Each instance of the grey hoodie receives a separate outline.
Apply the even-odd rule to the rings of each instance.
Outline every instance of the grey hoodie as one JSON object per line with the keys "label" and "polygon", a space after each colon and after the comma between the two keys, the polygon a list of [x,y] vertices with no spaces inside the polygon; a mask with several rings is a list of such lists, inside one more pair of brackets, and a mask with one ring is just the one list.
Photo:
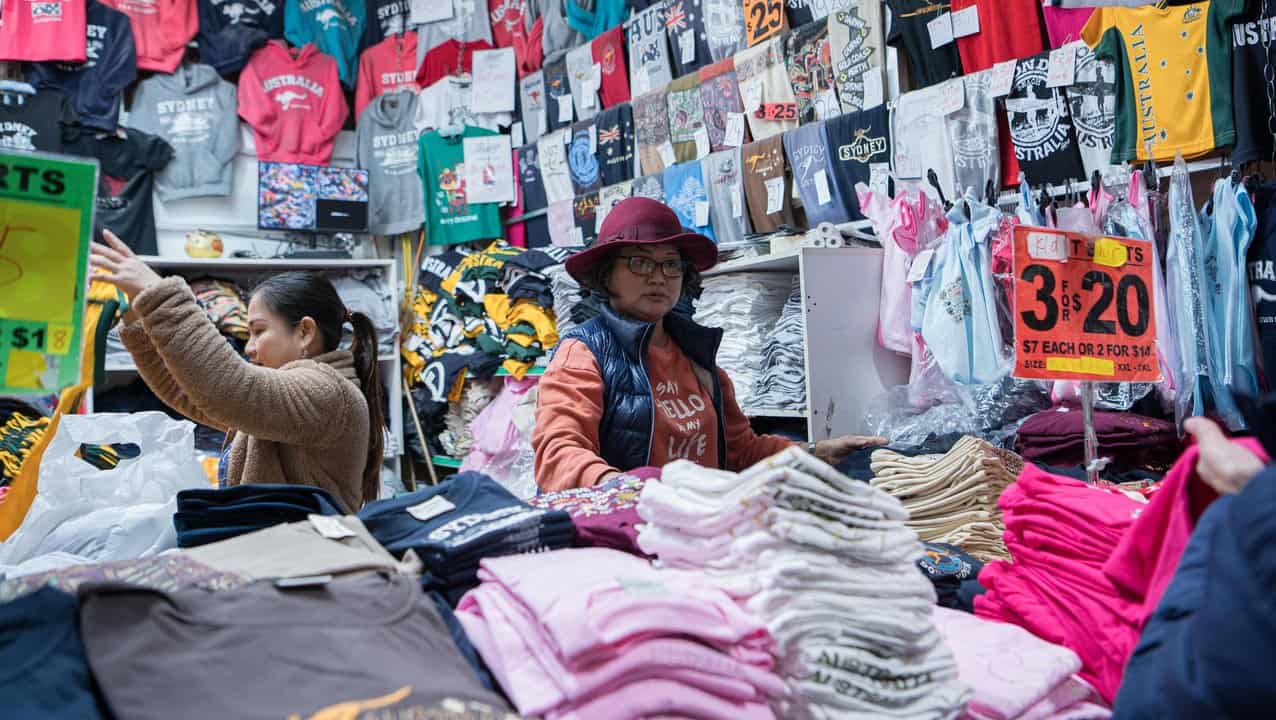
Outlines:
{"label": "grey hoodie", "polygon": [[127,122],[129,126],[161,137],[173,147],[176,156],[157,177],[156,189],[162,201],[205,196],[225,196],[230,194],[232,173],[230,163],[240,149],[240,135],[237,111],[237,92],[235,86],[222,79],[211,66],[199,64],[183,64],[172,75],[156,74],[138,85]]}
{"label": "grey hoodie", "polygon": [[408,90],[381,94],[370,103],[359,117],[356,134],[356,164],[369,171],[369,194],[370,206],[369,231],[374,234],[389,235],[417,230],[424,222],[424,203],[422,185],[417,173],[418,145],[419,134],[413,122],[418,97]]}

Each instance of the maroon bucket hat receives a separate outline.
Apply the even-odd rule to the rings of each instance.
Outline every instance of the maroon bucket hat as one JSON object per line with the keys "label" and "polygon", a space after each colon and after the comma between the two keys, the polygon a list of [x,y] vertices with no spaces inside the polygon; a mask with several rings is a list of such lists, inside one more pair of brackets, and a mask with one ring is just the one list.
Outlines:
{"label": "maroon bucket hat", "polygon": [[677,246],[684,259],[702,272],[717,264],[718,252],[715,243],[704,235],[689,231],[683,227],[674,211],[661,202],[646,197],[634,197],[623,200],[612,208],[604,220],[596,241],[588,248],[570,257],[565,264],[567,272],[584,287],[591,281],[594,268],[614,250],[634,245],[672,244]]}

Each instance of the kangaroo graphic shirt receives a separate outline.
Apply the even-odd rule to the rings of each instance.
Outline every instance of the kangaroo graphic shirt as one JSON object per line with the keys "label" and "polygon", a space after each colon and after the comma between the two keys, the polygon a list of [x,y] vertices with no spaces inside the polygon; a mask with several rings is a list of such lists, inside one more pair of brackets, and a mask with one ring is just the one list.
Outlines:
{"label": "kangaroo graphic shirt", "polygon": [[1062,88],[1047,87],[1049,56],[1047,52],[1018,61],[1011,92],[1005,101],[1011,136],[1019,166],[1030,184],[1057,184],[1084,179],[1085,175],[1068,105]]}
{"label": "kangaroo graphic shirt", "polygon": [[329,163],[335,138],[345,122],[349,112],[342,90],[336,62],[312,45],[290,50],[282,41],[273,40],[254,55],[240,75],[238,94],[240,116],[253,128],[258,160],[323,166]]}
{"label": "kangaroo graphic shirt", "polygon": [[358,55],[367,17],[364,0],[285,0],[285,35],[288,41],[298,47],[312,42],[324,53],[336,60],[341,81],[348,88],[355,88]]}

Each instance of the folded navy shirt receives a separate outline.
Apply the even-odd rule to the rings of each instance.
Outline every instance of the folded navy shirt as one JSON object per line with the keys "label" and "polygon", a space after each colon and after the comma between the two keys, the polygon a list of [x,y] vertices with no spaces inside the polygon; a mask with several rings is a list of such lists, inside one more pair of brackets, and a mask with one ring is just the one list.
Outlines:
{"label": "folded navy shirt", "polygon": [[90,670],[81,638],[76,597],[48,587],[0,605],[0,697],[4,698],[4,717],[14,720],[42,720],[46,718],[74,718],[85,720],[109,717]]}
{"label": "folded navy shirt", "polygon": [[177,511],[173,517],[179,547],[192,547],[222,540],[282,523],[304,521],[310,514],[343,515],[339,501],[326,491],[318,487],[283,484],[245,484],[222,489],[188,489],[177,494]]}

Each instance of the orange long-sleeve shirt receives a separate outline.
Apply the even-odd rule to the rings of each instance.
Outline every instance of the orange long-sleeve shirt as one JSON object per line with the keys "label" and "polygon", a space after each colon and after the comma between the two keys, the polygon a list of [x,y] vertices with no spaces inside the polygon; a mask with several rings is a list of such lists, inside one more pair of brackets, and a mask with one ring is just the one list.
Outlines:
{"label": "orange long-sleeve shirt", "polygon": [[[535,457],[535,479],[543,492],[596,485],[605,474],[633,468],[615,468],[601,457],[600,425],[603,414],[604,384],[599,365],[586,345],[577,340],[563,340],[539,385],[535,427],[532,440]],[[656,408],[650,462],[657,467],[681,458],[709,466],[716,466],[718,450],[717,418],[713,408],[711,388],[702,388],[687,356],[672,341],[665,348],[649,347],[647,362]],[[722,388],[729,470],[739,471],[794,444],[783,437],[756,434],[736,402],[733,385],[725,372],[717,370]]]}

